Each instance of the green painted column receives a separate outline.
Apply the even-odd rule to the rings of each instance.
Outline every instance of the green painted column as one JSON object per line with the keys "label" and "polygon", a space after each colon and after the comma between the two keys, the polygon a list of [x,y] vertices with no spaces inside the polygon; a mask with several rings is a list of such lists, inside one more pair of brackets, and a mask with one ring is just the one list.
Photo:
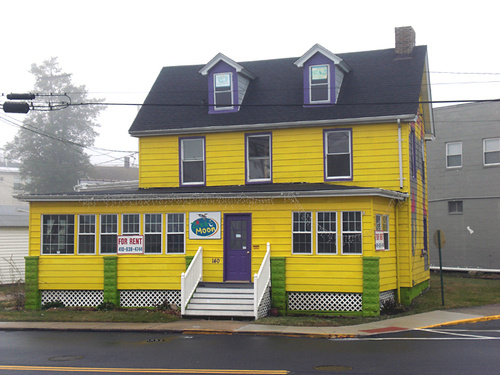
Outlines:
{"label": "green painted column", "polygon": [[25,310],[39,310],[41,307],[41,294],[39,288],[38,282],[39,266],[39,256],[26,256],[25,259]]}
{"label": "green painted column", "polygon": [[271,304],[273,308],[278,308],[278,315],[286,315],[287,308],[286,289],[286,257],[271,257]]}
{"label": "green painted column", "polygon": [[103,258],[104,264],[104,277],[103,300],[104,303],[109,302],[113,303],[115,306],[119,306],[120,304],[119,292],[117,286],[117,263],[118,257],[114,256],[106,256]]}
{"label": "green painted column", "polygon": [[380,264],[379,266],[380,258],[378,257],[363,257],[363,285],[362,308],[363,316],[380,316]]}

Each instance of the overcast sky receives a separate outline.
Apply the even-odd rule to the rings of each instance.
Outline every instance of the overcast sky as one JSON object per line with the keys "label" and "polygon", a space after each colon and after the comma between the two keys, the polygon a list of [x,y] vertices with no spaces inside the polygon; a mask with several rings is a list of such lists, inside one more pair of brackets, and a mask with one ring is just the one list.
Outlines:
{"label": "overcast sky", "polygon": [[[354,1],[336,1],[332,0],[296,1],[183,0],[171,1],[144,0],[138,1],[116,0],[55,1],[12,0],[1,2],[0,21],[2,32],[0,68],[0,94],[33,90],[34,80],[29,70],[32,63],[40,64],[49,57],[58,57],[60,65],[65,73],[72,73],[74,85],[86,85],[90,97],[105,98],[105,102],[142,103],[163,66],[205,64],[220,51],[235,61],[299,57],[317,42],[334,53],[340,53],[390,48],[394,48],[394,28],[400,26],[412,26],[416,33],[417,45],[428,45],[433,100],[468,100],[500,98],[500,59],[498,15],[491,2],[479,0],[466,4],[453,1]],[[104,149],[136,151],[138,142],[127,134],[138,107],[116,106],[107,108],[101,117],[97,146]],[[0,121],[0,148],[18,132],[16,127]],[[100,151],[101,155],[92,159],[96,163],[117,164],[111,160],[124,154]],[[7,114],[11,119],[22,121],[25,115]],[[1,111],[0,119],[7,115]]]}

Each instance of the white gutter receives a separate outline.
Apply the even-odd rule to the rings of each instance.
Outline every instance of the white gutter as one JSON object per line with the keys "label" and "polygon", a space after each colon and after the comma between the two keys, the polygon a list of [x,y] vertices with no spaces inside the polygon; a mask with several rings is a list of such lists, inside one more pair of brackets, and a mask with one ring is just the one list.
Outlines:
{"label": "white gutter", "polygon": [[203,193],[170,193],[160,194],[156,193],[146,194],[101,194],[97,193],[93,195],[89,194],[81,195],[32,195],[20,196],[17,198],[30,202],[55,202],[62,201],[79,202],[128,201],[173,200],[217,199],[241,199],[250,198],[259,199],[299,197],[313,198],[365,196],[376,196],[391,199],[396,199],[402,201],[408,198],[408,194],[389,190],[371,188],[373,189],[322,190],[310,191],[290,191],[268,192],[253,192]]}
{"label": "white gutter", "polygon": [[209,126],[179,129],[164,129],[133,131],[128,133],[134,137],[145,136],[176,135],[199,133],[214,133],[232,131],[262,130],[290,128],[305,127],[336,126],[359,125],[367,124],[386,123],[394,122],[395,120],[416,121],[416,114],[404,114],[406,115],[390,116],[367,117],[332,120],[302,121],[292,122],[266,123],[254,124],[233,125],[221,126]]}
{"label": "white gutter", "polygon": [[399,171],[400,189],[403,189],[404,185],[403,173],[402,156],[402,145],[401,126],[401,119],[399,118],[397,119],[398,127],[398,143],[399,163]]}

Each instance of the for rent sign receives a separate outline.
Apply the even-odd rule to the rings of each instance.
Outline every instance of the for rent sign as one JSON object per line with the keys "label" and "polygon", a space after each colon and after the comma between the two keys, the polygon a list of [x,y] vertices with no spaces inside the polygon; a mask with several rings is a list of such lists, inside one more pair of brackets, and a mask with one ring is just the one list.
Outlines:
{"label": "for rent sign", "polygon": [[117,254],[143,254],[144,250],[143,243],[144,243],[143,236],[137,235],[125,235],[121,236],[118,236],[118,245]]}

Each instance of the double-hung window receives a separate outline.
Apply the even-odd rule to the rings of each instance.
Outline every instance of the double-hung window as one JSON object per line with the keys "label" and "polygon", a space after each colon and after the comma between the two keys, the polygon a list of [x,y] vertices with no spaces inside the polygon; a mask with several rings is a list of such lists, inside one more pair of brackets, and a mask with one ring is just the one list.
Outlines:
{"label": "double-hung window", "polygon": [[203,185],[205,182],[205,138],[180,138],[180,181],[181,185]]}
{"label": "double-hung window", "polygon": [[271,182],[272,178],[272,157],[271,153],[272,147],[272,141],[271,134],[250,134],[246,136],[246,164],[247,182]]}
{"label": "double-hung window", "polygon": [[350,212],[342,212],[342,254],[362,254],[362,229],[361,212],[357,211]]}
{"label": "double-hung window", "polygon": [[167,248],[166,253],[185,253],[185,217],[183,213],[172,213],[166,215],[167,219],[167,227],[166,238]]}
{"label": "double-hung window", "polygon": [[118,214],[100,214],[100,254],[116,254],[117,252],[118,221]]}
{"label": "double-hung window", "polygon": [[125,235],[139,235],[140,233],[140,215],[138,214],[123,214],[122,217],[122,234]]}
{"label": "double-hung window", "polygon": [[312,212],[293,212],[292,217],[292,254],[312,254]]}
{"label": "double-hung window", "polygon": [[351,130],[330,130],[324,132],[324,145],[325,153],[324,157],[325,161],[325,180],[344,179],[352,179],[352,153]]}
{"label": "double-hung window", "polygon": [[500,138],[493,138],[489,139],[483,139],[483,146],[484,154],[483,158],[484,165],[500,165]]}
{"label": "double-hung window", "polygon": [[317,254],[337,254],[337,212],[317,212]]}
{"label": "double-hung window", "polygon": [[461,200],[455,200],[451,201],[448,201],[448,213],[451,214],[462,214],[463,212],[463,201]]}
{"label": "double-hung window", "polygon": [[162,252],[162,214],[144,214],[144,253],[155,253],[157,254]]}
{"label": "double-hung window", "polygon": [[233,109],[233,92],[232,73],[214,73],[214,109]]}
{"label": "double-hung window", "polygon": [[458,168],[462,167],[462,142],[449,142],[451,143],[446,143],[446,167],[449,168]]}
{"label": "double-hung window", "polygon": [[389,250],[389,215],[379,215],[379,213],[376,217],[376,233],[381,237],[376,239],[376,250]]}
{"label": "double-hung window", "polygon": [[96,232],[96,215],[79,215],[78,236],[78,254],[95,254]]}
{"label": "double-hung window", "polygon": [[42,215],[42,254],[74,254],[74,246],[75,220],[74,215]]}
{"label": "double-hung window", "polygon": [[326,103],[330,102],[330,86],[329,82],[330,78],[329,65],[326,64],[322,65],[316,65],[310,66],[310,103]]}

